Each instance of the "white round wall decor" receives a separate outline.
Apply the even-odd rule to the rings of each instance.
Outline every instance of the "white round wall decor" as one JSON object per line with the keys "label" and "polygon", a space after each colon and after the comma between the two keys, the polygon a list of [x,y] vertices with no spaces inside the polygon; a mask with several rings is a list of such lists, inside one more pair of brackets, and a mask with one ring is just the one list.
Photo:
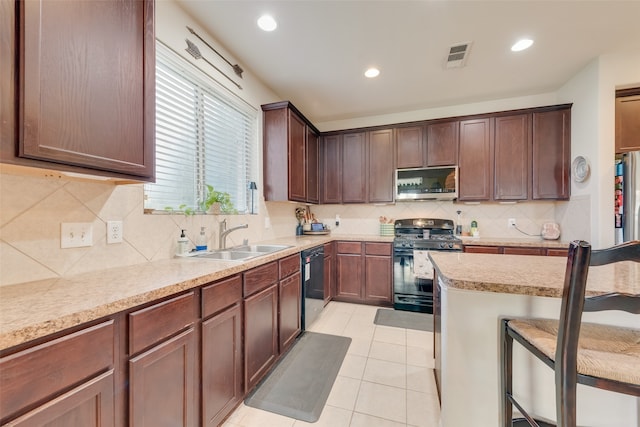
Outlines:
{"label": "white round wall decor", "polygon": [[574,181],[578,182],[582,182],[586,180],[590,173],[590,166],[587,160],[582,156],[577,156],[572,163],[572,168],[571,168]]}

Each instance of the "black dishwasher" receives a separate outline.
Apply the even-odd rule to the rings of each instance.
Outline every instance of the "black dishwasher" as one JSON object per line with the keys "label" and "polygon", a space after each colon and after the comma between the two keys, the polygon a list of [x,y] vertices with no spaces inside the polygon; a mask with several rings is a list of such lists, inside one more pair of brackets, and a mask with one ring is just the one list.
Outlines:
{"label": "black dishwasher", "polygon": [[322,245],[305,250],[301,252],[302,266],[302,329],[305,330],[317,319],[324,306],[324,246]]}

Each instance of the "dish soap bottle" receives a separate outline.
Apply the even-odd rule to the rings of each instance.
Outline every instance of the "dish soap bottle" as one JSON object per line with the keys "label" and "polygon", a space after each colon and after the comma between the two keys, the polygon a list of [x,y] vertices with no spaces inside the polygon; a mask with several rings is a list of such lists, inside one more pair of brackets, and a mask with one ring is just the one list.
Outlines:
{"label": "dish soap bottle", "polygon": [[178,240],[177,241],[177,246],[176,255],[179,256],[184,256],[188,254],[189,250],[189,240],[186,236],[185,233],[185,229],[181,229],[181,234]]}
{"label": "dish soap bottle", "polygon": [[196,250],[199,251],[206,251],[208,247],[207,244],[207,238],[205,232],[205,228],[206,227],[202,226],[199,234],[196,240]]}

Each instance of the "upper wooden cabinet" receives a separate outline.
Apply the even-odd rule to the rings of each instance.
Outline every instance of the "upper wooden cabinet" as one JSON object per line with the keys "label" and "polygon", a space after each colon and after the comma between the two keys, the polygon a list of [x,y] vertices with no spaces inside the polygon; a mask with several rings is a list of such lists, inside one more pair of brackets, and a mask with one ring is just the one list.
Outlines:
{"label": "upper wooden cabinet", "polygon": [[[2,73],[3,106],[16,112],[3,112],[1,161],[5,163],[148,181],[154,181],[155,165],[155,45],[153,0],[137,1],[132,0],[92,2],[74,0],[62,2],[36,1],[16,2],[14,7],[19,7],[17,40],[3,24],[2,35],[3,66]],[[6,48],[17,53],[13,58],[4,58]],[[15,13],[4,1],[3,12]],[[16,119],[17,127],[4,119]]]}
{"label": "upper wooden cabinet", "polygon": [[494,157],[494,183],[493,196],[494,200],[508,201],[513,200],[526,200],[529,196],[530,181],[529,164],[531,148],[531,114],[519,114],[515,115],[495,118]]}
{"label": "upper wooden cabinet", "polygon": [[568,200],[570,196],[570,176],[571,140],[570,136],[571,128],[571,108],[541,112],[534,112],[532,116],[532,200]]}
{"label": "upper wooden cabinet", "polygon": [[571,109],[570,105],[561,105],[509,114],[503,113],[488,117],[460,121],[459,172],[459,201],[470,201],[567,200],[570,194],[570,121]]}
{"label": "upper wooden cabinet", "polygon": [[368,133],[368,168],[367,172],[368,180],[368,193],[367,202],[372,203],[379,203],[392,202],[394,198],[394,152],[393,129],[376,130]]}
{"label": "upper wooden cabinet", "polygon": [[615,112],[615,143],[616,153],[638,150],[640,150],[640,88],[629,89],[616,91]]}
{"label": "upper wooden cabinet", "polygon": [[424,126],[415,126],[411,127],[401,127],[396,129],[396,168],[415,168],[422,167],[425,163],[426,159],[424,129]]}
{"label": "upper wooden cabinet", "polygon": [[342,150],[342,202],[347,203],[365,203],[367,199],[367,132],[359,132],[357,133],[347,133],[343,135]]}
{"label": "upper wooden cabinet", "polygon": [[292,201],[318,203],[319,199],[318,188],[318,131],[290,102],[280,102],[262,106],[264,122],[263,158],[264,190],[265,201]]}
{"label": "upper wooden cabinet", "polygon": [[400,127],[396,129],[396,168],[414,168],[434,166],[445,166],[456,165],[458,160],[459,121],[446,121],[439,123],[435,123],[424,126]]}
{"label": "upper wooden cabinet", "polygon": [[367,132],[343,133],[342,138],[342,203],[384,203],[393,201],[394,161],[393,129],[383,129]]}
{"label": "upper wooden cabinet", "polygon": [[472,201],[489,200],[491,196],[493,173],[492,165],[493,161],[493,120],[489,118],[480,119],[464,120],[460,122],[460,143],[458,160],[459,170],[459,201]]}
{"label": "upper wooden cabinet", "polygon": [[342,135],[330,135],[322,138],[321,155],[320,161],[321,165],[321,203],[330,204],[342,203]]}
{"label": "upper wooden cabinet", "polygon": [[459,134],[459,121],[449,121],[447,122],[437,123],[431,124],[427,126],[427,153],[426,166],[447,166],[456,165],[458,160]]}

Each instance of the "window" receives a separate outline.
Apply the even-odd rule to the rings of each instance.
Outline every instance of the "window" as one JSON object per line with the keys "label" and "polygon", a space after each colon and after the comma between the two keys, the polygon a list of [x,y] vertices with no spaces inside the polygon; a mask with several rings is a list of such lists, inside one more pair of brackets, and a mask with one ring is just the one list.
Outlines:
{"label": "window", "polygon": [[175,210],[190,212],[200,212],[209,184],[216,190],[229,193],[235,209],[239,214],[251,211],[249,184],[254,178],[256,151],[256,131],[257,111],[221,86],[211,78],[158,41],[156,63],[156,183],[145,184],[145,212]]}

